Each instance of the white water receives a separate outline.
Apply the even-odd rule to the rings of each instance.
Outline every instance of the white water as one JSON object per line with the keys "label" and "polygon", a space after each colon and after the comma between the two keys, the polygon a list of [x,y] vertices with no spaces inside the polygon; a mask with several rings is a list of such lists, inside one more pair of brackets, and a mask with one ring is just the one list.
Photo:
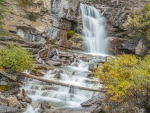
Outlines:
{"label": "white water", "polygon": [[[80,90],[80,89],[72,87],[65,87],[56,85],[52,85],[42,82],[36,80],[26,79],[23,81],[24,85],[21,88],[25,89],[26,93],[27,91],[28,96],[32,98],[32,105],[35,106],[34,104],[37,103],[39,104],[44,101],[49,102],[52,107],[55,108],[70,108],[79,109],[81,108],[81,104],[89,99],[93,96],[97,94],[91,91]],[[80,61],[76,62],[76,61],[71,64],[73,65],[63,68],[64,67],[61,68],[49,71],[44,75],[44,78],[48,79],[55,80],[58,82],[60,81],[66,83],[84,87],[93,88],[93,87],[96,89],[101,88],[101,84],[100,84],[96,82],[96,78],[91,79],[87,78],[87,74],[89,73],[88,68],[88,63],[86,62]],[[32,108],[29,104],[26,112],[24,113],[38,113],[39,108],[38,107]],[[56,73],[60,73],[60,75],[59,79],[55,78]],[[76,67],[75,68],[74,63],[78,63],[78,67]],[[94,82],[91,81],[93,80]]]}
{"label": "white water", "polygon": [[104,26],[105,20],[105,18],[101,16],[101,13],[95,8],[94,7],[82,4],[80,4],[80,9],[82,16],[83,30],[82,34],[84,38],[85,42],[84,47],[85,48],[87,52],[94,53],[98,53],[107,54],[107,47],[108,43],[107,34]]}

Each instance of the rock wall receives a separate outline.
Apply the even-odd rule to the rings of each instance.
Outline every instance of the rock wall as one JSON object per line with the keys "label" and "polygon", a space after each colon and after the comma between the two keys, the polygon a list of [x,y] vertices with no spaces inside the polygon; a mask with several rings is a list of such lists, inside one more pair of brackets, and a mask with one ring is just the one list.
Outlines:
{"label": "rock wall", "polygon": [[[7,5],[9,6],[9,10],[5,15],[4,24],[4,29],[11,32],[21,36],[23,38],[28,41],[39,41],[43,39],[46,40],[54,40],[55,44],[64,46],[68,48],[73,44],[71,42],[67,40],[67,30],[70,30],[72,27],[72,23],[76,23],[77,22],[78,12],[80,0],[32,0],[32,4],[25,7],[20,6],[19,4],[19,0],[13,1],[15,0],[7,0]],[[36,18],[33,22],[32,18]]]}

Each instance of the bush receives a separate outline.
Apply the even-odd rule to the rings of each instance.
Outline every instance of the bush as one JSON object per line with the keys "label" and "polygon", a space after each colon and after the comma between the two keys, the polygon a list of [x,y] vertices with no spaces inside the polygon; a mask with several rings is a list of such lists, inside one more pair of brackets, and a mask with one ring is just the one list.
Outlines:
{"label": "bush", "polygon": [[20,6],[24,8],[28,7],[27,6],[32,4],[32,0],[20,0],[18,4]]}
{"label": "bush", "polygon": [[75,32],[72,30],[68,30],[67,33],[67,37],[70,38],[74,35]]}
{"label": "bush", "polygon": [[141,14],[134,14],[132,18],[129,23],[129,28],[130,32],[131,32],[135,35],[133,36],[139,37],[146,38],[150,40],[150,3],[148,3],[148,5],[147,3],[141,12]]}
{"label": "bush", "polygon": [[98,68],[95,72],[95,76],[99,78],[103,81],[105,82],[104,87],[108,89],[107,96],[111,102],[118,103],[122,103],[126,102],[130,105],[132,101],[132,105],[137,105],[147,107],[145,106],[149,103],[150,93],[150,56],[145,56],[147,57],[141,58],[139,56],[138,60],[135,56],[131,55],[127,55],[123,54],[125,55],[119,55],[115,58],[110,59],[108,62],[104,63],[104,64],[103,68]]}
{"label": "bush", "polygon": [[29,51],[24,50],[23,51],[19,45],[15,46],[12,44],[9,45],[5,46],[2,50],[1,48],[0,58],[1,66],[6,69],[9,69],[13,71],[21,72],[26,69],[31,69],[33,65],[32,62],[33,59],[31,58],[33,58],[31,54],[32,53],[27,52]]}
{"label": "bush", "polygon": [[36,21],[37,15],[36,13],[30,13],[28,17],[28,19],[32,21]]}

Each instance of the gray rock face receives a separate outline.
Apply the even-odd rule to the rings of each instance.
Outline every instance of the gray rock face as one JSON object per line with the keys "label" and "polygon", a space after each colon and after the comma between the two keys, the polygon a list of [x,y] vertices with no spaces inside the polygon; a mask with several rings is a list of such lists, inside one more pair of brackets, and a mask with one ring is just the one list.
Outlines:
{"label": "gray rock face", "polygon": [[150,46],[150,41],[149,43],[148,39],[140,38],[136,38],[132,39],[123,43],[123,47],[122,48],[125,52],[134,53],[137,55],[142,56],[146,55],[148,53]]}
{"label": "gray rock face", "polygon": [[76,22],[77,21],[78,11],[80,0],[51,0],[52,5],[51,3],[52,9],[52,11],[51,9],[53,15],[58,18],[66,18],[68,20],[74,21]]}

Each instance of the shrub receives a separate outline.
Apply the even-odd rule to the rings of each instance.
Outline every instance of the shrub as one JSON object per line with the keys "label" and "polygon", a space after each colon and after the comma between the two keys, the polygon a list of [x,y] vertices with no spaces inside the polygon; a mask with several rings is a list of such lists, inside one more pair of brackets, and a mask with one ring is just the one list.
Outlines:
{"label": "shrub", "polygon": [[68,30],[67,33],[67,37],[70,38],[74,35],[75,32],[72,30]]}
{"label": "shrub", "polygon": [[37,15],[36,13],[30,13],[28,17],[28,19],[32,21],[36,21]]}
{"label": "shrub", "polygon": [[139,37],[146,38],[150,40],[150,3],[148,3],[148,5],[147,3],[141,12],[141,14],[134,14],[134,15],[130,21],[129,24],[129,28],[130,32],[131,32],[135,35],[133,36]]}
{"label": "shrub", "polygon": [[32,62],[32,58],[33,58],[31,54],[32,53],[27,52],[29,51],[24,50],[23,51],[19,45],[15,46],[12,44],[6,46],[1,50],[0,57],[1,66],[5,68],[5,69],[9,69],[13,71],[21,72],[26,69],[31,69],[33,65]]}
{"label": "shrub", "polygon": [[107,94],[107,96],[111,102],[118,103],[122,103],[126,102],[129,104],[135,105],[144,106],[146,109],[146,105],[149,103],[150,93],[150,56],[145,56],[147,57],[141,58],[139,56],[138,60],[135,56],[131,55],[127,55],[123,54],[125,55],[119,55],[115,58],[110,59],[108,62],[104,63],[104,64],[103,68],[98,68],[95,72],[95,76],[99,78],[103,81],[105,82],[104,87],[108,89]]}
{"label": "shrub", "polygon": [[28,7],[27,6],[32,4],[32,0],[20,0],[18,4],[20,6],[24,8]]}

